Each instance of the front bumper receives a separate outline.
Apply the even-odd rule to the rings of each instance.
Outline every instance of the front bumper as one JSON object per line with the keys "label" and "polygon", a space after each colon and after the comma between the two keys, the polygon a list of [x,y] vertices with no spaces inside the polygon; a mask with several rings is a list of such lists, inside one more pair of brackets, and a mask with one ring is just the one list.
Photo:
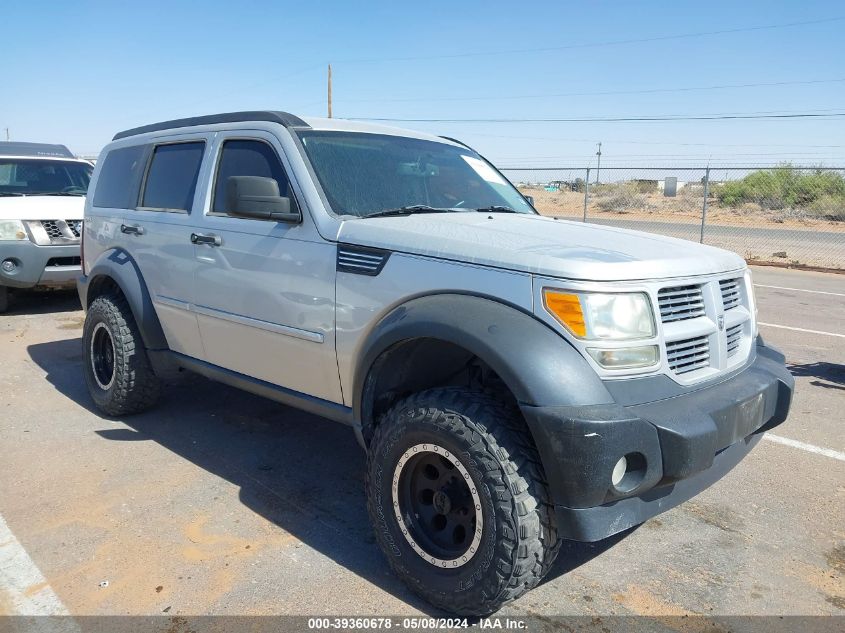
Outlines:
{"label": "front bumper", "polygon": [[16,264],[15,272],[7,273],[0,269],[0,285],[18,288],[30,288],[36,286],[59,287],[72,287],[81,273],[80,244],[40,246],[28,241],[2,241],[0,245],[0,262],[11,258]]}
{"label": "front bumper", "polygon": [[[737,464],[756,444],[762,432],[782,423],[787,417],[795,382],[785,367],[783,355],[758,339],[755,358],[742,371],[720,383],[653,402],[625,406],[610,404],[582,407],[521,407],[542,457],[562,537],[582,541],[596,541],[638,524],[687,500],[719,479]],[[617,487],[610,482],[613,469],[622,456],[626,456],[631,470]]]}

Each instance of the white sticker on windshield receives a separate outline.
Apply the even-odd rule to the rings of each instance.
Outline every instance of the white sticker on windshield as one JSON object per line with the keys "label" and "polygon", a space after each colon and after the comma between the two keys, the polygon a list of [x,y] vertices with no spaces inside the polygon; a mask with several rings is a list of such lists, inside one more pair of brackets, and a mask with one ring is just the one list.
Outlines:
{"label": "white sticker on windshield", "polygon": [[506,181],[486,163],[480,159],[464,155],[460,155],[474,171],[485,180],[492,183],[501,184],[506,184]]}

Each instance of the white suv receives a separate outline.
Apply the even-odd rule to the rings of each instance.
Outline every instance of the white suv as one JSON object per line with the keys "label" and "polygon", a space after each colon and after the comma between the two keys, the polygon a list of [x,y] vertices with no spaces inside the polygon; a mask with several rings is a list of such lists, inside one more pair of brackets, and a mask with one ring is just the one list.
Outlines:
{"label": "white suv", "polygon": [[242,112],[171,121],[122,132],[104,149],[85,208],[84,274],[78,286],[87,315],[83,332],[84,373],[92,399],[109,416],[139,413],[157,400],[161,381],[176,367],[348,424],[368,454],[366,497],[375,535],[392,568],[413,590],[443,609],[460,614],[487,614],[537,585],[557,557],[562,539],[593,541],[618,533],[686,500],[728,472],[759,440],[763,432],[786,420],[794,384],[781,355],[758,336],[751,279],[743,259],[729,252],[671,238],[539,216],[521,194],[484,158],[460,142],[419,133],[331,119],[303,119],[281,112]]}
{"label": "white suv", "polygon": [[8,308],[9,288],[56,287],[72,287],[80,273],[80,239],[85,197],[93,169],[92,163],[76,158],[64,145],[50,145],[34,143],[0,142],[0,314]]}

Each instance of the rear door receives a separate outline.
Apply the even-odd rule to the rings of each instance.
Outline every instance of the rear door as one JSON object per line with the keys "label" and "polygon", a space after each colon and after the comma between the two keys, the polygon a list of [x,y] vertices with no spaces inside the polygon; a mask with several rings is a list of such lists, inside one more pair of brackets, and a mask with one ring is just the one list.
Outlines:
{"label": "rear door", "polygon": [[170,348],[174,351],[198,358],[204,357],[196,316],[191,309],[195,270],[194,246],[191,240],[193,217],[201,213],[201,203],[195,203],[196,192],[202,190],[203,161],[211,144],[212,135],[194,134],[164,138],[152,143],[137,206],[125,213],[121,228],[125,245],[140,267]]}
{"label": "rear door", "polygon": [[[216,162],[204,214],[197,217],[201,241],[196,245],[195,306],[206,359],[211,363],[242,374],[336,403],[342,402],[336,361],[334,321],[335,246],[321,238],[302,203],[303,197],[296,183],[287,177],[291,172],[281,145],[272,134],[259,131],[218,133],[214,148]],[[227,214],[225,199],[226,180],[232,176],[252,176],[271,177],[278,181],[280,194],[291,198],[291,208],[302,210],[303,222],[295,224],[232,217]]]}

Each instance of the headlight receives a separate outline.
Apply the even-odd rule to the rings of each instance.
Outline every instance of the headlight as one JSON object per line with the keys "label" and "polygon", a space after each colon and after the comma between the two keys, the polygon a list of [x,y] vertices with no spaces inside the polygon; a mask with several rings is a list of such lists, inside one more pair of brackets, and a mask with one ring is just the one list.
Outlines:
{"label": "headlight", "polygon": [[543,293],[545,308],[574,335],[579,338],[589,340],[623,341],[650,338],[656,335],[653,314],[648,296],[643,293],[605,293],[579,292],[551,289],[544,289]]}
{"label": "headlight", "polygon": [[18,220],[0,220],[0,241],[17,241],[29,239],[22,222]]}

